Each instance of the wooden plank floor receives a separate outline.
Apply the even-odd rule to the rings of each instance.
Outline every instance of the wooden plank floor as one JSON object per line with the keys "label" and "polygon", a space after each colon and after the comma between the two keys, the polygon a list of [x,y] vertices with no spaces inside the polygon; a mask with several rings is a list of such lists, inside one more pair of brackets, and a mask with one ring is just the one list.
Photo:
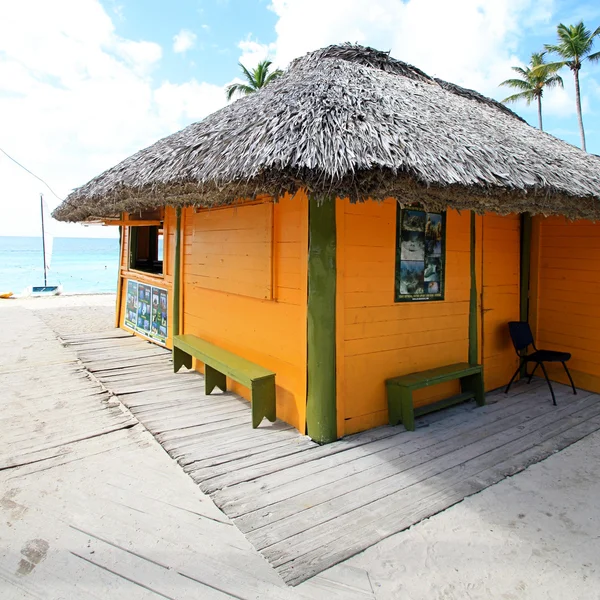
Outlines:
{"label": "wooden plank floor", "polygon": [[507,398],[500,391],[487,395],[488,405],[480,409],[469,403],[417,419],[417,431],[408,433],[401,427],[384,427],[348,437],[331,445],[319,446],[283,423],[264,424],[252,431],[249,404],[230,393],[205,396],[202,376],[193,372],[173,374],[170,353],[119,331],[107,334],[70,336],[65,340],[108,389],[120,398],[180,465],[233,521],[289,584],[296,585],[376,543],[444,509],[600,429],[600,395],[581,391],[576,396],[566,387],[555,383],[558,406],[553,408],[544,380],[516,384]]}
{"label": "wooden plank floor", "polygon": [[[178,600],[197,598],[218,600],[263,598],[283,600],[318,598],[290,589],[233,524],[169,457],[139,422],[83,366],[72,349],[63,347],[33,311],[7,304],[0,305],[0,329],[3,334],[0,359],[0,598],[57,600],[61,598],[91,599],[124,598],[130,600],[167,598]],[[136,344],[127,351],[143,364],[146,359],[164,358],[164,351]],[[123,341],[113,336],[110,343],[118,346]]]}

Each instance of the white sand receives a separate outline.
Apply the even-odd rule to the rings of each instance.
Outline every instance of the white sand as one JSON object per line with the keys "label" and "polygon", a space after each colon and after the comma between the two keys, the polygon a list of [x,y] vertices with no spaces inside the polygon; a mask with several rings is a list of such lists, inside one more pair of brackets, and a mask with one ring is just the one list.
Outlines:
{"label": "white sand", "polygon": [[[596,433],[516,475],[497,484],[441,513],[383,541],[331,570],[333,578],[350,566],[367,572],[377,599],[425,600],[484,599],[517,599],[596,600],[600,598],[600,433]],[[328,577],[327,570],[321,577]]]}
{"label": "white sand", "polygon": [[[600,433],[595,433],[561,452],[427,520],[393,536],[316,578],[313,582],[358,582],[373,590],[377,598],[406,600],[519,599],[600,600]],[[5,303],[18,303],[34,311],[57,332],[100,331],[114,327],[115,295],[73,296],[0,301],[0,311]],[[313,592],[314,583],[308,582],[297,589]]]}
{"label": "white sand", "polygon": [[116,294],[98,294],[94,295],[66,295],[42,297],[32,297],[13,299],[0,299],[0,311],[3,307],[14,306],[20,306],[37,312],[39,317],[58,334],[66,334],[103,331],[114,328],[115,320]]}

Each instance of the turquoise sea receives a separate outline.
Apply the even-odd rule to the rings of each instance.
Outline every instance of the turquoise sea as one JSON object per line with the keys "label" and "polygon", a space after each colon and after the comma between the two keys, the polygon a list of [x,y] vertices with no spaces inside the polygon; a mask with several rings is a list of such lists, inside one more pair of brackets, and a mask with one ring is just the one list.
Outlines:
{"label": "turquoise sea", "polygon": [[[118,272],[119,246],[119,239],[81,238],[54,238],[51,266],[48,276],[48,285],[63,285],[63,293],[98,293],[115,292]],[[0,237],[0,293],[11,292],[18,295],[29,286],[40,286],[44,284],[43,276],[42,237]]]}

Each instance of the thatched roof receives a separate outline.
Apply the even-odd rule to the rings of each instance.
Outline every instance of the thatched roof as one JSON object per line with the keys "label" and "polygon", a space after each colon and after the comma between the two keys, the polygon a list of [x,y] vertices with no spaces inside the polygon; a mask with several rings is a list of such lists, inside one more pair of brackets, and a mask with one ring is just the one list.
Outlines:
{"label": "thatched roof", "polygon": [[68,221],[82,221],[164,206],[202,205],[209,206],[233,203],[238,199],[266,193],[276,198],[303,188],[322,198],[338,196],[357,201],[395,196],[402,204],[416,202],[433,209],[449,207],[482,211],[563,214],[572,218],[600,218],[600,159],[534,128],[504,106],[477,93],[431,77],[416,68],[390,57],[387,53],[359,46],[343,45],[321,49],[294,61],[282,77],[257,93],[241,99],[137,153],[75,190],[53,214],[56,219]]}

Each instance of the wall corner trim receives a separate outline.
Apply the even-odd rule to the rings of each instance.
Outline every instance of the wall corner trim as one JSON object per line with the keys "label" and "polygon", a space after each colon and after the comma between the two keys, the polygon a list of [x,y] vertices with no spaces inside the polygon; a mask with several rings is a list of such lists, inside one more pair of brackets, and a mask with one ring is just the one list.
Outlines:
{"label": "wall corner trim", "polygon": [[308,435],[318,443],[334,442],[337,438],[336,376],[336,203],[334,198],[319,201],[311,195],[309,201],[308,293],[307,320],[307,405],[306,418]]}

